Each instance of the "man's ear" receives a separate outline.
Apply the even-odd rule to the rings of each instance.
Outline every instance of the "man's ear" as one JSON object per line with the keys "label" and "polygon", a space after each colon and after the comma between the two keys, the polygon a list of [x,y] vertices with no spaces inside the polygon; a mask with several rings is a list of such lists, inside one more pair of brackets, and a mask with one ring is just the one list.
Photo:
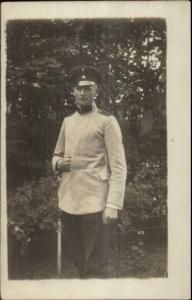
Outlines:
{"label": "man's ear", "polygon": [[97,97],[99,93],[98,89],[98,85],[96,84],[95,84],[95,92]]}
{"label": "man's ear", "polygon": [[100,86],[97,85],[96,90],[96,96],[98,96],[99,95],[101,90]]}
{"label": "man's ear", "polygon": [[75,88],[73,88],[71,92],[71,96],[72,94],[74,97],[75,93]]}

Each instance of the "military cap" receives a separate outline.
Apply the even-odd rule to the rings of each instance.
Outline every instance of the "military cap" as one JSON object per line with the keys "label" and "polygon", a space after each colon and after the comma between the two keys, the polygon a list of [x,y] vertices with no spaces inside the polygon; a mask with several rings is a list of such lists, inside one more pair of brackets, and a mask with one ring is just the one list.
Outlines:
{"label": "military cap", "polygon": [[101,74],[97,68],[90,66],[80,66],[73,68],[69,74],[73,85],[84,86],[84,85],[88,85],[99,84],[101,81]]}

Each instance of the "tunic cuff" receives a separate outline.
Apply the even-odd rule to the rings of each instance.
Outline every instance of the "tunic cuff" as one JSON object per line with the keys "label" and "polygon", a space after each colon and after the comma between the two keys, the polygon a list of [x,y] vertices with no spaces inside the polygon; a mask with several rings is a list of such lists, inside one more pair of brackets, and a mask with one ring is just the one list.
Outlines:
{"label": "tunic cuff", "polygon": [[106,207],[120,210],[121,208],[122,210],[122,208],[114,204],[110,203],[106,203]]}
{"label": "tunic cuff", "polygon": [[60,172],[57,168],[57,162],[62,159],[60,156],[54,156],[52,159],[52,166],[54,173],[56,173]]}

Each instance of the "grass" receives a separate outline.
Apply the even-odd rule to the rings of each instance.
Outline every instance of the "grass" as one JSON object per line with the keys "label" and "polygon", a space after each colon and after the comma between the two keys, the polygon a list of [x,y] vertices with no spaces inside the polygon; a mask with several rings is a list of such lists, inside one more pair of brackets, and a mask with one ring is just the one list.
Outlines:
{"label": "grass", "polygon": [[[61,275],[57,275],[57,264],[56,255],[42,255],[25,258],[20,257],[19,259],[15,260],[9,264],[9,275],[10,279],[44,279],[67,278],[78,278],[78,274],[76,269],[70,257],[70,252],[66,251],[63,256],[62,263],[62,271]],[[118,263],[117,273],[117,277],[132,278],[148,278],[167,277],[167,249],[166,245],[160,246],[158,244],[154,245],[146,246],[144,253],[140,256],[132,256],[127,254],[121,253]]]}

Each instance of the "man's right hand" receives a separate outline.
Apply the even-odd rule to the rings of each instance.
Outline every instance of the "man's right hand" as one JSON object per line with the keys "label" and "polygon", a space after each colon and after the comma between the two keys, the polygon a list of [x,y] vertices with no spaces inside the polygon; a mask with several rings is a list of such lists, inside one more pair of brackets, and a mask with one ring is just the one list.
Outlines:
{"label": "man's right hand", "polygon": [[70,172],[71,168],[71,157],[64,157],[64,158],[57,161],[57,170],[61,171],[62,172]]}

